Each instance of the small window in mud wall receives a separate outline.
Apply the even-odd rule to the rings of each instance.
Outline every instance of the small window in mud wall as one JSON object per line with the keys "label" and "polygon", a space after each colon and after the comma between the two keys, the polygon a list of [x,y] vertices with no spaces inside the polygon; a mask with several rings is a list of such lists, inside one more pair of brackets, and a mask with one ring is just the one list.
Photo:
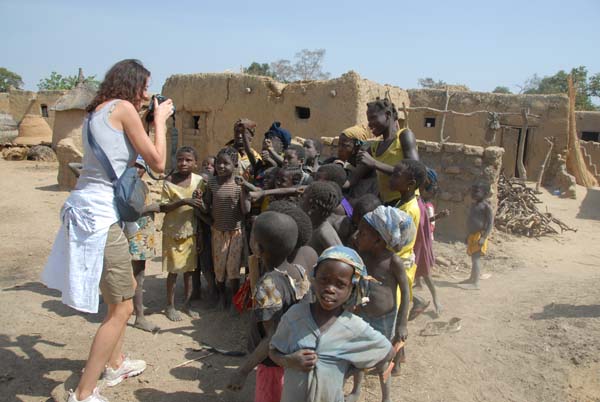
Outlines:
{"label": "small window in mud wall", "polygon": [[581,136],[581,140],[585,141],[589,141],[600,142],[600,132],[590,132],[582,131]]}
{"label": "small window in mud wall", "polygon": [[46,104],[41,104],[40,109],[41,107],[41,113],[42,117],[46,117],[45,118],[49,117],[48,112],[48,108]]}
{"label": "small window in mud wall", "polygon": [[425,117],[424,122],[424,127],[428,128],[432,128],[435,127],[436,122],[436,118],[434,117]]}
{"label": "small window in mud wall", "polygon": [[187,131],[194,132],[195,135],[204,134],[207,128],[207,112],[182,112],[181,114],[183,129]]}
{"label": "small window in mud wall", "polygon": [[297,118],[300,119],[309,119],[311,114],[310,108],[306,107],[295,106],[295,113]]}

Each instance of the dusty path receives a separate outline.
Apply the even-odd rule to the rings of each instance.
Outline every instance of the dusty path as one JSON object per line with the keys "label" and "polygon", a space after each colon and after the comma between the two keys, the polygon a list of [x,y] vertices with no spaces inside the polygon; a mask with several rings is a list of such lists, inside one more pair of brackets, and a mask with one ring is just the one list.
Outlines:
{"label": "dusty path", "polygon": [[[491,256],[483,268],[492,275],[477,292],[462,291],[454,286],[463,271],[442,271],[436,278],[445,311],[443,318],[462,317],[462,331],[435,337],[423,337],[418,334],[432,318],[427,312],[409,325],[408,361],[400,378],[395,380],[395,401],[600,401],[600,290],[600,189],[590,190],[585,197],[581,188],[579,201],[562,200],[547,194],[542,195],[550,211],[579,229],[577,233],[568,233],[558,238],[524,239],[495,234]],[[38,279],[58,226],[58,209],[68,194],[57,191],[55,163],[7,162],[0,159],[0,176],[2,223],[0,227],[0,344],[0,400],[46,401],[53,388],[65,381],[74,382],[85,361],[92,337],[102,316],[78,314],[62,305],[57,294],[39,284]],[[152,320],[162,326],[163,331],[155,335],[129,328],[125,349],[149,362],[147,373],[104,392],[113,401],[252,401],[253,378],[241,393],[235,394],[223,389],[239,360],[215,355],[179,368],[173,367],[200,354],[189,350],[201,341],[232,349],[244,349],[245,318],[224,316],[203,307],[200,319],[172,324],[160,312],[164,298],[164,279],[158,260],[150,263],[146,292],[147,306]],[[436,243],[437,251],[459,263],[462,270],[467,262],[462,245]],[[369,377],[363,400],[377,402],[379,393],[376,379]]]}

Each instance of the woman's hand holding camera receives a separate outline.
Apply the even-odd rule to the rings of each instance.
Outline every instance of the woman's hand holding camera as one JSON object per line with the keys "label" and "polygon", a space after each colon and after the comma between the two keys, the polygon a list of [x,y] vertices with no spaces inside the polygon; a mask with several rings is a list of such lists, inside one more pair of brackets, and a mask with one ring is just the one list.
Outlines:
{"label": "woman's hand holding camera", "polygon": [[166,123],[166,121],[173,113],[173,101],[170,99],[168,99],[163,102],[159,104],[157,99],[155,98],[153,99],[154,105],[154,124],[161,123],[161,124]]}

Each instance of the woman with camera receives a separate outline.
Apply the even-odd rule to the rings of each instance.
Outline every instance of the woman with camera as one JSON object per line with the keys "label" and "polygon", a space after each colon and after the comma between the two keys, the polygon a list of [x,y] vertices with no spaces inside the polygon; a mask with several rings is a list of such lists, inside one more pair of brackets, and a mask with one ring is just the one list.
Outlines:
{"label": "woman with camera", "polygon": [[154,99],[154,141],[146,132],[139,115],[143,101],[148,101],[148,87],[150,72],[137,60],[128,59],[118,62],[107,73],[95,97],[87,108],[88,115],[83,124],[83,167],[76,186],[60,211],[61,226],[41,279],[47,286],[62,291],[62,302],[82,312],[97,313],[100,289],[108,309],[106,317],[96,332],[85,368],[77,388],[69,397],[69,402],[85,401],[90,402],[107,401],[99,394],[96,384],[103,373],[106,385],[113,386],[128,377],[140,374],[146,367],[145,361],[123,358],[122,349],[127,322],[133,310],[132,300],[136,285],[133,275],[127,239],[122,230],[122,223],[116,206],[114,187],[104,166],[97,156],[100,147],[118,178],[135,162],[137,155],[141,155],[152,170],[163,173],[166,162],[166,121],[173,112],[173,102],[169,100],[159,103]]}

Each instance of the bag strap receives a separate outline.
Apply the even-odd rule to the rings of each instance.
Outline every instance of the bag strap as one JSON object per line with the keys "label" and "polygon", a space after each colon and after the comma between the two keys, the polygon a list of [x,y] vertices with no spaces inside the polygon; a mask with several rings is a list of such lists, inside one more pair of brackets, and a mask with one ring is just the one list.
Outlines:
{"label": "bag strap", "polygon": [[89,113],[87,123],[87,136],[89,145],[97,159],[100,163],[109,177],[109,178],[114,185],[118,179],[118,178],[107,156],[100,146],[96,141],[93,135],[91,128],[91,123],[92,113]]}

